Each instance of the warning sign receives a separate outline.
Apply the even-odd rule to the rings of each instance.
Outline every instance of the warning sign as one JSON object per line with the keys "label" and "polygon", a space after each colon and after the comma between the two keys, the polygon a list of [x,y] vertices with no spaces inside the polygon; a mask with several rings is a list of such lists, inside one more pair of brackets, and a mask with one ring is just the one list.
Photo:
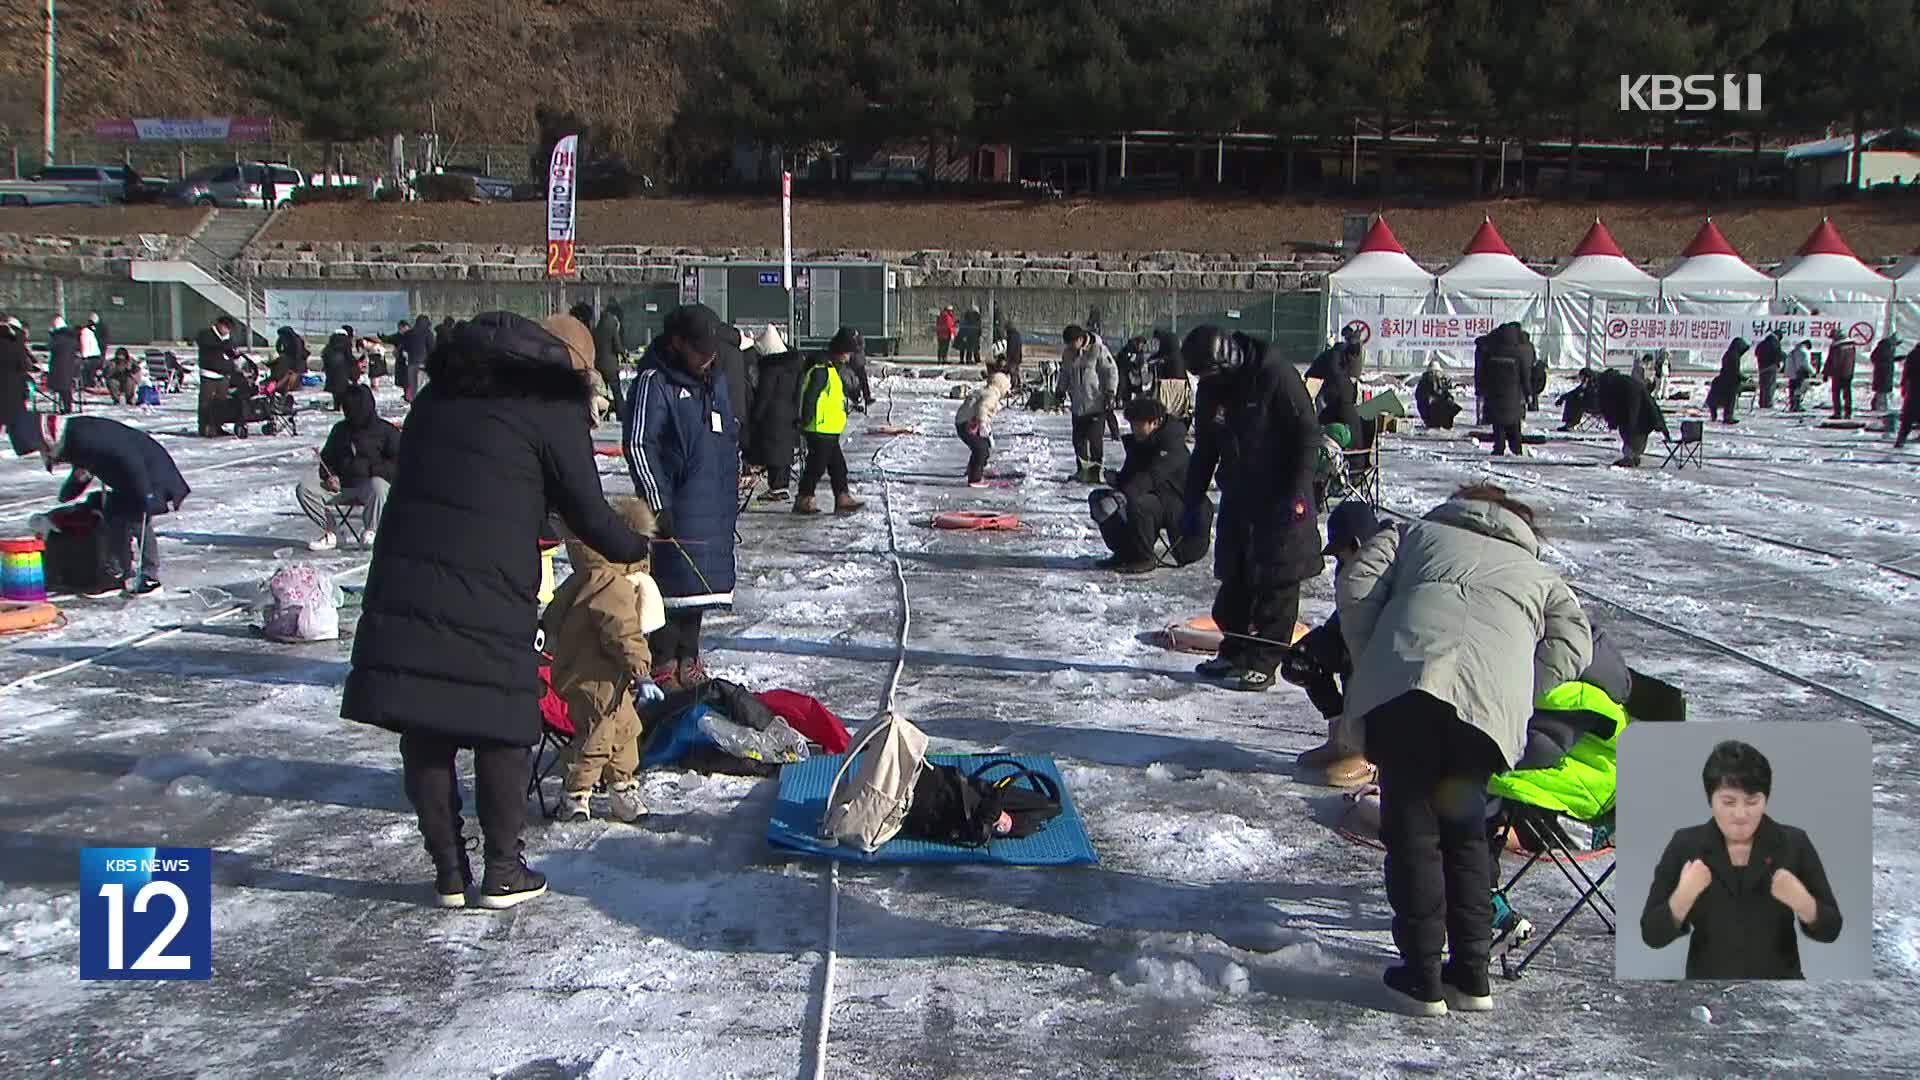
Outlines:
{"label": "warning sign", "polygon": [[1345,325],[1356,330],[1360,342],[1380,350],[1447,351],[1472,350],[1477,339],[1491,332],[1499,324],[1493,316],[1477,316],[1435,314],[1400,317],[1380,316],[1352,320]]}
{"label": "warning sign", "polygon": [[1783,344],[1789,348],[1803,340],[1811,340],[1817,348],[1825,346],[1836,333],[1844,333],[1849,341],[1863,348],[1872,344],[1878,333],[1870,322],[1815,315],[1735,318],[1717,316],[1652,314],[1611,317],[1606,324],[1606,343],[1609,351],[1632,352],[1660,349],[1681,349],[1723,353],[1736,336],[1755,344],[1770,333],[1778,333]]}

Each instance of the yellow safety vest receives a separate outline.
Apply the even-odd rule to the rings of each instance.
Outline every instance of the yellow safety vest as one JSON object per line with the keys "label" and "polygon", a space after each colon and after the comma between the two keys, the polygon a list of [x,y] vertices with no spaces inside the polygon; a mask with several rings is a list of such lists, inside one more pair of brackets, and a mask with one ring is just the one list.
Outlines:
{"label": "yellow safety vest", "polygon": [[848,420],[843,383],[838,367],[829,362],[811,366],[802,377],[803,394],[810,384],[813,371],[824,366],[827,372],[826,384],[815,403],[812,419],[802,428],[806,434],[839,435],[844,432]]}

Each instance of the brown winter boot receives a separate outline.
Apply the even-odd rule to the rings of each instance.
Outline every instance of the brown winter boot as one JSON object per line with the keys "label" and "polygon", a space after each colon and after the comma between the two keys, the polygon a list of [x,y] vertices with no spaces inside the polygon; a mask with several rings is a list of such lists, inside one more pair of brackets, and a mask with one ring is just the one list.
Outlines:
{"label": "brown winter boot", "polygon": [[793,503],[792,512],[799,515],[814,515],[820,512],[814,496],[808,495],[796,496]]}
{"label": "brown winter boot", "polygon": [[865,503],[852,497],[851,493],[838,493],[835,499],[835,513],[841,515],[856,513],[864,508]]}

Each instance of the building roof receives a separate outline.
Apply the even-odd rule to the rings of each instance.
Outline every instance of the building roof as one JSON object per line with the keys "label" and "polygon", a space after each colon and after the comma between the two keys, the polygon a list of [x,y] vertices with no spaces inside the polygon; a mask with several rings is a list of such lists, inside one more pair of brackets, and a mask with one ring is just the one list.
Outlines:
{"label": "building roof", "polygon": [[[1826,158],[1851,153],[1853,149],[1853,133],[1847,133],[1835,137],[1792,145],[1786,149],[1785,158],[1789,163]],[[1863,149],[1870,149],[1896,132],[1892,129],[1881,129],[1863,133],[1861,141]],[[1896,143],[1920,142],[1920,130],[1908,128],[1903,131],[1904,138],[1895,138]],[[1891,150],[1897,147],[1884,147]],[[1904,145],[1897,148],[1908,148]]]}

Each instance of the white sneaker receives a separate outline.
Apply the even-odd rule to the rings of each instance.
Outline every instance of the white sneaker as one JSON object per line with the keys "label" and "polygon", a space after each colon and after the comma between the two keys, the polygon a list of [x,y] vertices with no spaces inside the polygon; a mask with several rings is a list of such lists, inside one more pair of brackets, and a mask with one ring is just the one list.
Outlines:
{"label": "white sneaker", "polygon": [[559,819],[569,821],[587,821],[591,818],[590,808],[591,790],[566,793]]}
{"label": "white sneaker", "polygon": [[317,539],[310,541],[307,545],[309,551],[316,552],[334,551],[338,546],[338,538],[334,533],[327,532]]}
{"label": "white sneaker", "polygon": [[609,795],[610,803],[609,808],[611,816],[620,821],[631,823],[646,815],[649,811],[640,798],[640,784],[636,780],[613,784],[610,788]]}

